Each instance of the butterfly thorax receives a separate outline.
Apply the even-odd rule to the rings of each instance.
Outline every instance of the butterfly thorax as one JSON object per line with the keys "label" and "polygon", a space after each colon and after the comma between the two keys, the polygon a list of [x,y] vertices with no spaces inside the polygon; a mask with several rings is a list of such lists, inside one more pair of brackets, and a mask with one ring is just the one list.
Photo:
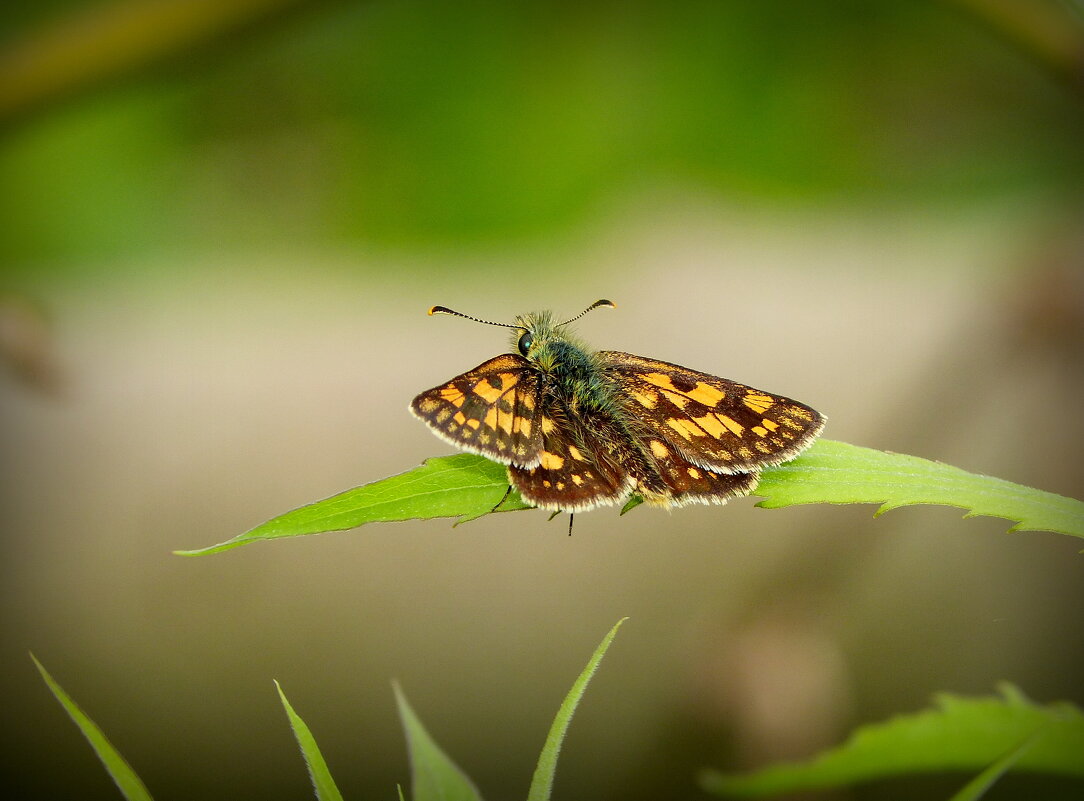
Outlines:
{"label": "butterfly thorax", "polygon": [[617,406],[614,387],[603,378],[603,369],[597,353],[579,340],[567,329],[556,324],[548,311],[516,318],[519,327],[513,337],[513,347],[529,360],[544,376],[544,385],[548,391],[557,394],[571,413],[575,414],[582,410],[612,412]]}

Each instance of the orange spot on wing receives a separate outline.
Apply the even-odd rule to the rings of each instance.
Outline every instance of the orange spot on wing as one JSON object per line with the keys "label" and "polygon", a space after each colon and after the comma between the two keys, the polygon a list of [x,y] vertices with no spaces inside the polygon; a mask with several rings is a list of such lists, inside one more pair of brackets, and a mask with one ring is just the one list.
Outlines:
{"label": "orange spot on wing", "polygon": [[671,418],[667,420],[667,425],[673,429],[688,441],[695,437],[701,437],[706,435],[705,431],[694,422],[687,418]]}
{"label": "orange spot on wing", "polygon": [[690,398],[707,406],[714,407],[721,400],[725,397],[725,393],[713,386],[702,382],[698,382],[695,388],[686,393]]}
{"label": "orange spot on wing", "polygon": [[500,398],[505,390],[492,386],[487,379],[482,379],[473,386],[472,391],[481,398],[487,404],[493,404]]}
{"label": "orange spot on wing", "polygon": [[689,398],[682,394],[663,389],[661,393],[665,398],[680,409],[684,409],[686,405],[690,402]]}
{"label": "orange spot on wing", "polygon": [[741,437],[744,431],[744,427],[728,416],[719,414],[721,415],[716,415],[722,424],[732,433],[736,436]]}
{"label": "orange spot on wing", "polygon": [[458,388],[453,385],[449,385],[442,388],[439,392],[440,396],[447,402],[452,404],[458,407],[462,406],[465,398],[463,394]]}
{"label": "orange spot on wing", "polygon": [[660,388],[672,391],[678,391],[676,387],[674,386],[670,377],[664,373],[653,372],[639,375],[644,381]]}
{"label": "orange spot on wing", "polygon": [[699,425],[712,437],[717,438],[727,430],[720,420],[718,416],[714,414],[709,414],[702,417],[694,418],[695,422]]}
{"label": "orange spot on wing", "polygon": [[542,451],[540,457],[540,465],[543,469],[550,470],[559,470],[564,464],[564,458],[558,455],[546,451]]}
{"label": "orange spot on wing", "polygon": [[774,404],[774,400],[769,396],[759,392],[748,392],[743,399],[743,403],[749,408],[758,414],[762,414]]}

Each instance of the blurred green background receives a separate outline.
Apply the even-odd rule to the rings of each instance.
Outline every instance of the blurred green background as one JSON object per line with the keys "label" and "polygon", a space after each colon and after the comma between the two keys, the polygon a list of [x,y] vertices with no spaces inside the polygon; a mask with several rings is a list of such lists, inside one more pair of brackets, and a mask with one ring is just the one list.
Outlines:
{"label": "blurred green background", "polygon": [[[598,510],[578,517],[573,538],[541,512],[500,515],[454,529],[444,520],[382,526],[183,560],[169,551],[217,543],[285,510],[407,468],[450,449],[405,412],[411,397],[505,349],[502,333],[423,311],[435,303],[501,321],[540,307],[571,316],[600,296],[620,306],[585,317],[579,330],[594,344],[673,361],[799,398],[828,414],[827,437],[920,455],[1072,496],[1084,496],[1084,371],[1084,7],[1074,0],[582,3],[300,2],[265,0],[77,3],[54,0],[0,11],[0,406],[3,629],[0,644],[0,782],[15,798],[116,798],[110,779],[32,670],[30,649],[98,722],[159,798],[308,798],[308,780],[272,686],[276,678],[314,732],[346,797],[389,798],[410,776],[389,682],[396,677],[433,734],[491,798],[522,796],[556,706],[606,629],[630,615],[571,727],[554,792],[561,799],[701,798],[693,774],[704,765],[735,769],[806,754],[839,740],[851,726],[922,706],[938,690],[986,694],[1007,678],[1038,700],[1084,700],[1084,588],[1079,543],[1054,534],[1003,534],[1007,524],[938,508],[907,508],[873,521],[871,506],[757,511],[751,501],[674,512]],[[848,798],[944,797],[964,780],[941,777],[857,789]],[[989,798],[1074,797],[1080,787],[1009,778]]]}

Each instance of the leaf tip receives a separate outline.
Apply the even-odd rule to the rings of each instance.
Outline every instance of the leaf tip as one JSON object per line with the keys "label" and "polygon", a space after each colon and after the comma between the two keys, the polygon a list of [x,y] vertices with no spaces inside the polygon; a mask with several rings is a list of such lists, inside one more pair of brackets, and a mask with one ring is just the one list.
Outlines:
{"label": "leaf tip", "polygon": [[878,518],[884,514],[895,508],[897,508],[886,502],[880,505],[874,512],[873,517]]}
{"label": "leaf tip", "polygon": [[171,551],[171,555],[186,557],[195,557],[207,555],[227,550],[241,543],[237,543],[229,541],[206,547],[193,549],[176,549]]}

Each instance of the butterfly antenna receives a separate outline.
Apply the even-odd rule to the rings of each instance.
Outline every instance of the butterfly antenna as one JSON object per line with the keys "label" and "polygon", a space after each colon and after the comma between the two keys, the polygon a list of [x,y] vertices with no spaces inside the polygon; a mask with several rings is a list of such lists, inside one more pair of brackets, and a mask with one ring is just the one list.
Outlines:
{"label": "butterfly antenna", "polygon": [[579,314],[572,318],[560,324],[560,326],[564,326],[581,318],[594,309],[601,307],[605,307],[616,308],[616,304],[609,300],[605,299],[600,299],[592,304]]}
{"label": "butterfly antenna", "polygon": [[443,306],[436,305],[430,308],[428,312],[430,316],[436,314],[448,314],[465,318],[466,319],[485,324],[516,329],[518,326],[484,320],[479,318],[458,312]]}

